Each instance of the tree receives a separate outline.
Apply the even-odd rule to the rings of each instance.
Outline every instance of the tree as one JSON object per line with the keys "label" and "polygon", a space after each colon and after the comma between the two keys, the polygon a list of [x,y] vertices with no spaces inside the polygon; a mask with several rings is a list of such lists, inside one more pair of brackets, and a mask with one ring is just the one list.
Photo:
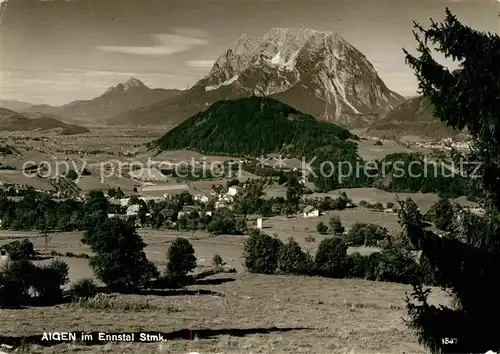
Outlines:
{"label": "tree", "polygon": [[347,256],[347,265],[348,269],[347,276],[351,278],[361,278],[365,277],[366,269],[367,257],[363,256],[360,253],[356,252]]}
{"label": "tree", "polygon": [[276,271],[278,264],[278,257],[279,251],[283,244],[278,238],[270,236],[257,230],[253,230],[250,234],[249,237],[245,243],[244,250],[245,265],[248,270],[253,273],[272,274]]}
{"label": "tree", "polygon": [[311,273],[313,267],[313,263],[312,259],[309,254],[303,252],[299,244],[292,238],[290,238],[287,244],[283,245],[280,249],[278,255],[278,269],[281,273],[285,274],[302,275],[307,275]]}
{"label": "tree", "polygon": [[316,227],[317,232],[321,234],[327,234],[328,232],[328,226],[323,223],[325,222],[319,222]]}
{"label": "tree", "polygon": [[167,267],[167,273],[172,277],[179,279],[185,279],[187,274],[195,269],[197,260],[195,254],[194,248],[188,240],[184,238],[176,238],[172,243],[169,248],[167,252],[167,258],[168,262]]}
{"label": "tree", "polygon": [[116,195],[116,190],[113,188],[112,188],[108,190],[108,195],[110,198],[114,198]]}
{"label": "tree", "polygon": [[212,263],[214,267],[218,269],[225,265],[225,263],[221,256],[219,254],[215,254],[212,260]]}
{"label": "tree", "polygon": [[441,199],[433,205],[430,210],[432,216],[432,220],[436,227],[444,231],[449,231],[451,226],[453,222],[454,212],[453,206],[448,199]]}
{"label": "tree", "polygon": [[[115,195],[115,198],[120,199],[125,197],[125,195],[123,191],[122,191],[120,187],[117,187]],[[137,191],[136,189],[135,193]]]}
{"label": "tree", "polygon": [[97,277],[107,285],[112,291],[127,292],[136,291],[143,287],[147,286],[152,279],[158,277],[158,272],[153,263],[147,260],[144,250],[146,245],[136,231],[134,226],[117,218],[106,219],[101,220],[93,227],[86,231],[82,239],[82,243],[89,245],[91,249],[95,252],[95,256],[91,258],[90,265]]}
{"label": "tree", "polygon": [[0,271],[0,308],[13,307],[18,307],[26,304],[29,299],[29,291],[32,281],[35,267],[29,260],[19,260],[17,261],[9,261],[3,265]]}
{"label": "tree", "polygon": [[85,299],[94,297],[98,293],[98,288],[95,284],[93,280],[89,278],[85,278],[77,281],[71,284],[70,291],[71,297],[74,299],[86,298]]}
{"label": "tree", "polygon": [[342,278],[346,276],[347,272],[347,247],[343,240],[336,237],[323,239],[322,240],[316,253],[314,262],[315,264],[315,269],[318,274],[326,277],[337,278]]}
{"label": "tree", "polygon": [[335,215],[330,218],[329,223],[330,228],[334,235],[341,235],[344,233],[345,229],[342,224],[341,221],[340,216],[336,215]]}
{"label": "tree", "polygon": [[286,200],[289,204],[294,206],[298,208],[298,206],[303,190],[302,186],[299,181],[296,174],[289,174],[288,179],[286,183]]}
{"label": "tree", "polygon": [[78,175],[76,171],[72,169],[71,170],[67,172],[65,177],[72,181],[77,179],[78,177]]}
{"label": "tree", "polygon": [[386,240],[389,238],[389,231],[385,228],[381,226],[376,224],[372,224],[356,222],[348,232],[345,236],[345,241],[348,246],[363,246],[372,247],[378,245],[379,241]]}
{"label": "tree", "polygon": [[56,259],[51,264],[35,268],[34,274],[31,285],[38,294],[40,300],[47,304],[53,304],[59,302],[62,298],[63,295],[61,287],[65,285],[69,280],[69,268],[67,264],[60,260]]}
{"label": "tree", "polygon": [[403,283],[408,284],[417,280],[420,275],[419,267],[414,256],[410,250],[398,247],[396,247],[390,243],[381,251],[375,270],[375,280],[380,281]]}
{"label": "tree", "polygon": [[[430,291],[418,283],[414,285],[414,292],[407,302],[410,320],[409,325],[416,330],[420,341],[432,352],[437,354],[443,346],[442,338],[450,337],[459,339],[451,351],[458,352],[485,352],[489,350],[498,351],[500,347],[500,338],[497,334],[500,329],[500,303],[494,290],[500,268],[500,231],[499,224],[500,196],[500,123],[498,116],[500,109],[500,86],[498,80],[500,76],[500,37],[496,34],[480,32],[464,25],[447,9],[444,22],[434,23],[427,29],[415,23],[415,36],[418,43],[418,56],[414,56],[405,51],[407,62],[417,76],[420,92],[431,102],[436,117],[446,124],[458,130],[466,129],[473,139],[472,152],[465,158],[473,163],[466,165],[472,169],[480,168],[468,177],[469,183],[484,190],[485,198],[482,202],[487,212],[476,226],[482,228],[481,233],[469,239],[461,236],[459,231],[452,231],[452,237],[439,237],[416,222],[406,210],[400,215],[410,242],[422,246],[422,256],[427,259],[434,272],[436,283],[452,291],[457,307],[437,307],[428,303],[427,298]],[[440,64],[433,58],[431,49],[435,49],[443,55],[460,63],[459,69],[453,71]]]}
{"label": "tree", "polygon": [[5,245],[4,247],[9,256],[10,259],[14,261],[21,260],[29,260],[35,256],[35,252],[34,247],[31,241],[27,238],[20,242],[18,241],[13,241]]}

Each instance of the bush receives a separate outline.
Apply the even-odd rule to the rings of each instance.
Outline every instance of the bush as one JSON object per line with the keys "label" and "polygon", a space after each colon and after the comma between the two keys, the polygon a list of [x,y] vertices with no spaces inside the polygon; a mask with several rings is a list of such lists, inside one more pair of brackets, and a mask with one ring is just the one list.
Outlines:
{"label": "bush", "polygon": [[375,273],[377,281],[383,281],[407,284],[409,284],[419,278],[421,273],[417,262],[413,254],[408,250],[390,245],[381,251]]}
{"label": "bush", "polygon": [[292,238],[290,238],[287,244],[281,246],[278,256],[278,269],[281,273],[285,274],[302,275],[308,275],[312,273],[313,265],[313,261],[309,254],[303,252],[299,244]]}
{"label": "bush", "polygon": [[316,227],[317,232],[321,234],[327,234],[328,232],[328,226],[326,226],[323,222],[319,222]]}
{"label": "bush", "polygon": [[10,260],[14,261],[21,260],[29,260],[35,256],[35,252],[34,247],[31,241],[27,238],[20,241],[14,241],[9,243],[4,246],[5,251],[8,253]]}
{"label": "bush", "polygon": [[311,235],[309,235],[305,237],[305,241],[308,242],[315,242],[315,237]]}
{"label": "bush", "polygon": [[378,242],[389,238],[389,233],[387,229],[379,225],[356,222],[347,234],[345,238],[345,242],[350,246],[365,246],[369,247],[373,246],[377,246]]}
{"label": "bush", "polygon": [[381,257],[381,253],[379,252],[374,252],[369,255],[365,260],[365,279],[375,281],[373,280],[377,280],[377,275],[378,267]]}
{"label": "bush", "polygon": [[35,272],[32,281],[32,285],[40,300],[47,304],[58,303],[62,298],[62,291],[61,287],[65,285],[69,280],[69,268],[67,264],[60,260],[56,259],[49,265],[39,267],[35,267]]}
{"label": "bush", "polygon": [[337,278],[341,278],[345,277],[347,268],[347,245],[339,238],[327,238],[320,242],[316,255],[314,263],[316,272],[320,275],[327,277]]}
{"label": "bush", "polygon": [[453,223],[454,211],[452,203],[447,199],[441,199],[432,206],[429,212],[432,216],[432,221],[438,229],[445,231],[449,231]]}
{"label": "bush", "polygon": [[98,288],[92,279],[88,278],[84,278],[86,279],[81,279],[73,283],[70,288],[70,294],[73,299],[82,299],[80,298],[86,299],[94,297],[97,294]]}
{"label": "bush", "polygon": [[340,218],[338,215],[335,215],[330,218],[329,223],[330,228],[334,235],[341,235],[344,233],[345,229],[342,225]]}
{"label": "bush", "polygon": [[245,267],[252,273],[272,274],[276,271],[278,263],[278,256],[280,249],[283,245],[283,244],[278,238],[270,236],[257,230],[253,230],[245,243],[244,249]]}
{"label": "bush", "polygon": [[3,265],[0,271],[0,307],[4,308],[9,307],[19,307],[27,303],[29,299],[29,290],[33,277],[35,268],[29,261],[23,260],[17,261],[9,261]]}
{"label": "bush", "polygon": [[180,281],[186,279],[187,274],[195,269],[197,260],[195,254],[194,248],[188,240],[184,238],[176,238],[172,243],[169,248],[167,254],[167,273],[171,278],[175,278]]}
{"label": "bush", "polygon": [[[156,309],[157,308],[146,301],[128,300],[121,298],[117,298],[115,294],[107,294],[99,293],[93,297],[87,299],[83,298],[77,299],[74,304],[75,305],[88,310],[106,311],[125,312],[136,312]],[[162,310],[166,310],[169,312],[173,312],[177,310],[172,307],[162,307]]]}
{"label": "bush", "polygon": [[347,256],[347,269],[348,267],[347,276],[350,278],[364,278],[366,273],[366,269],[367,257],[361,255],[361,254],[357,252]]}
{"label": "bush", "polygon": [[70,180],[76,180],[78,177],[78,175],[76,171],[72,169],[67,173],[66,174],[66,178],[68,178]]}
{"label": "bush", "polygon": [[394,203],[392,202],[388,202],[386,205],[387,208],[389,209],[393,209],[394,207]]}
{"label": "bush", "polygon": [[212,260],[214,267],[218,268],[222,267],[225,263],[222,258],[219,254],[215,254]]}
{"label": "bush", "polygon": [[240,181],[236,178],[234,178],[230,180],[227,183],[227,188],[234,186],[238,186],[240,183]]}

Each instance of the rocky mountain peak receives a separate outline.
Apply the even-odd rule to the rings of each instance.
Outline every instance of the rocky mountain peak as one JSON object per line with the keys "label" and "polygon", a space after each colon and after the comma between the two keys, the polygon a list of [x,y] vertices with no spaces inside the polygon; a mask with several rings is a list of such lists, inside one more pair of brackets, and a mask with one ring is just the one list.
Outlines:
{"label": "rocky mountain peak", "polygon": [[146,87],[146,85],[140,80],[134,77],[131,77],[129,80],[124,83],[124,86],[127,87]]}
{"label": "rocky mountain peak", "polygon": [[111,86],[105,93],[105,95],[113,92],[116,93],[123,93],[128,91],[129,89],[134,88],[148,88],[142,81],[134,77],[132,77],[123,83],[120,83],[114,86]]}
{"label": "rocky mountain peak", "polygon": [[[237,92],[262,96],[276,95],[296,97],[292,100],[303,100],[307,96],[314,101],[314,111],[323,111],[318,118],[330,120],[344,119],[348,116],[386,112],[401,103],[403,98],[387,88],[366,56],[337,33],[303,28],[285,28],[275,27],[256,40],[245,34],[238,38],[234,45],[218,58],[209,74],[194,86],[210,91],[225,87]],[[311,112],[307,108],[297,107],[306,112]]]}

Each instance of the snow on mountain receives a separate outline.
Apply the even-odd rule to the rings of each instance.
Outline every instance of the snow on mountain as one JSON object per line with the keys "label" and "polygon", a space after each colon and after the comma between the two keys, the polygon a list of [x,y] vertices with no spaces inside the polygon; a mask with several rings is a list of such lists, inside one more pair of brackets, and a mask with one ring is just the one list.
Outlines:
{"label": "snow on mountain", "polygon": [[192,87],[176,96],[149,106],[124,113],[110,119],[111,124],[153,125],[167,123],[179,123],[217,101],[251,96],[270,96],[319,119],[334,121],[339,124],[350,127],[366,123],[366,116],[388,112],[404,101],[403,97],[387,88],[368,59],[358,50],[337,34],[332,32],[323,32],[309,29],[272,28],[269,32],[257,39],[244,34],[216,60],[209,73]]}
{"label": "snow on mountain", "polygon": [[[240,37],[233,46],[217,59],[209,74],[196,85],[211,90],[224,86],[232,85],[235,90],[252,92],[257,95],[270,95],[283,94],[292,89],[306,91],[324,104],[324,110],[319,118],[331,120],[345,120],[345,116],[386,112],[398,106],[404,99],[396,93],[388,89],[378,75],[374,67],[364,55],[339,35],[332,32],[324,32],[308,29],[273,28],[259,39],[252,39],[246,34]],[[293,105],[295,102],[286,102]]]}

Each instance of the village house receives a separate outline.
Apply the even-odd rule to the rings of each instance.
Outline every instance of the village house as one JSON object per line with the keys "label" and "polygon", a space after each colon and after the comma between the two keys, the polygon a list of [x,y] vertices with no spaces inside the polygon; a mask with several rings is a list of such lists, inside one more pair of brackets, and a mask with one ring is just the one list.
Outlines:
{"label": "village house", "polygon": [[318,209],[313,206],[309,205],[310,206],[306,206],[303,211],[303,217],[306,218],[312,218],[319,217],[320,213],[319,209]]}
{"label": "village house", "polygon": [[182,210],[178,212],[177,217],[179,219],[184,216],[186,216],[197,210],[195,206],[184,206]]}
{"label": "village house", "polygon": [[126,211],[126,215],[129,216],[134,216],[138,214],[141,206],[140,204],[129,205]]}
{"label": "village house", "polygon": [[232,186],[228,188],[228,193],[227,191],[226,195],[234,197],[235,196],[236,196],[241,189],[239,186]]}
{"label": "village house", "polygon": [[196,201],[198,201],[202,203],[207,203],[209,201],[209,197],[201,194],[199,194],[194,197],[195,202]]}

